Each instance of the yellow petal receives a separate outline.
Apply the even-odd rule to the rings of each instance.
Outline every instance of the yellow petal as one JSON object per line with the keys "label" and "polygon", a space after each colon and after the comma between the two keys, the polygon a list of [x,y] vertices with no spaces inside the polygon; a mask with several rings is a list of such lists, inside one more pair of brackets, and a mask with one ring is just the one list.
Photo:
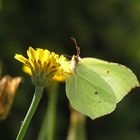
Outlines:
{"label": "yellow petal", "polygon": [[27,49],[27,54],[30,60],[38,60],[38,58],[36,54],[36,51],[31,47],[30,46],[28,51]]}
{"label": "yellow petal", "polygon": [[23,69],[24,72],[31,76],[32,74],[31,69],[28,67],[24,65],[22,69]]}
{"label": "yellow petal", "polygon": [[14,58],[26,65],[28,61],[28,59],[27,59],[21,55],[20,54],[16,54]]}
{"label": "yellow petal", "polygon": [[59,76],[55,75],[52,79],[55,81],[61,82],[65,82],[65,81],[67,77],[66,75],[61,75]]}
{"label": "yellow petal", "polygon": [[44,50],[39,48],[37,50],[37,54],[39,59],[42,63],[42,64],[47,60],[49,55],[50,55],[50,52],[48,50]]}

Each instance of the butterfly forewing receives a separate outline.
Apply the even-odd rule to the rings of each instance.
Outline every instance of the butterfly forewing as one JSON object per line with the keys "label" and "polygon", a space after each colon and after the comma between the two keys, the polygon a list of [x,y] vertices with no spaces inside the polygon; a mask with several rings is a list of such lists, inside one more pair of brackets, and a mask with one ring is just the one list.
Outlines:
{"label": "butterfly forewing", "polygon": [[99,75],[101,78],[105,80],[108,85],[110,85],[110,86],[114,92],[116,96],[117,102],[118,102],[132,89],[137,86],[139,86],[139,83],[136,77],[132,71],[128,68],[124,66],[117,63],[110,63],[106,61],[101,60],[93,58],[84,58],[79,62],[79,66],[82,65],[83,65],[91,69],[92,69],[92,71]]}

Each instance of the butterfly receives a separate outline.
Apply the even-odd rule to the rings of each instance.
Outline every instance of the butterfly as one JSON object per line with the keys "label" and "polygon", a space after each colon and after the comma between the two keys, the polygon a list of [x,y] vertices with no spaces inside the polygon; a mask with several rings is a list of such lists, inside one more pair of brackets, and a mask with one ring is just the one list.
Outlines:
{"label": "butterfly", "polygon": [[138,81],[136,76],[135,75],[130,69],[123,65],[102,60],[95,58],[90,57],[80,58],[80,49],[77,44],[76,40],[73,39],[75,42],[77,50],[77,55],[72,57],[71,63],[71,67],[73,72],[73,74],[66,79],[66,94],[70,102],[70,103],[74,109],[88,116],[92,119],[94,119],[103,116],[112,112],[113,112],[116,107],[117,103],[121,101],[125,95],[127,95],[130,91],[132,89],[139,86],[139,81]]}

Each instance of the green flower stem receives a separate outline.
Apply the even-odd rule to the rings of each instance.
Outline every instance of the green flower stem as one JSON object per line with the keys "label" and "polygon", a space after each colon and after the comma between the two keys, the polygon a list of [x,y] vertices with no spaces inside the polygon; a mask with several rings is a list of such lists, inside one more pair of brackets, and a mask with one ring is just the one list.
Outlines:
{"label": "green flower stem", "polygon": [[16,140],[23,140],[25,133],[32,118],[34,113],[35,113],[37,107],[41,98],[43,91],[44,87],[38,86],[36,86],[35,89],[35,91],[31,104],[27,113],[22,124],[18,134]]}
{"label": "green flower stem", "polygon": [[53,82],[51,86],[50,84],[49,95],[48,93],[49,99],[48,104],[46,112],[41,128],[39,135],[38,140],[53,140],[55,135],[56,118],[56,112],[57,108],[56,110],[57,104],[58,90],[58,86],[59,84],[55,82],[54,83]]}

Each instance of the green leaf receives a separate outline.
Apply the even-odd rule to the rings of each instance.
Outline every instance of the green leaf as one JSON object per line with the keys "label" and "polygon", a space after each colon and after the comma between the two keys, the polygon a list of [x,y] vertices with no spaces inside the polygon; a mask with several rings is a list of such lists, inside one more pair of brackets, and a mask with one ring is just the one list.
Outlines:
{"label": "green leaf", "polygon": [[140,85],[136,77],[131,70],[124,66],[116,63],[112,63],[105,61],[93,58],[82,58],[75,67],[75,74],[74,74],[67,78],[66,83],[66,93],[69,100],[73,108],[82,113],[88,116],[93,119],[97,118],[104,115],[111,113],[115,108],[117,103],[133,88]]}

